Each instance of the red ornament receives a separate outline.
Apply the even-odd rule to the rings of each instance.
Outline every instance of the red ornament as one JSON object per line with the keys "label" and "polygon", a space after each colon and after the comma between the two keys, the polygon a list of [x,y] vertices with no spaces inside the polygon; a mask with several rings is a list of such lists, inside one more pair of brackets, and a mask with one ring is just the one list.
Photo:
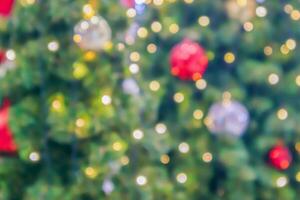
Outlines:
{"label": "red ornament", "polygon": [[208,58],[203,47],[199,45],[199,44],[188,39],[186,39],[181,42],[172,48],[170,56],[171,72],[173,75],[178,77],[183,80],[194,80],[194,81],[198,80],[202,77],[208,66]]}
{"label": "red ornament", "polygon": [[9,115],[10,101],[7,99],[5,99],[0,109],[0,154],[11,155],[16,154],[17,150],[17,147],[15,143],[13,138],[12,133],[9,126]]}
{"label": "red ornament", "polygon": [[121,4],[126,7],[128,8],[132,8],[135,7],[135,0],[121,0]]}
{"label": "red ornament", "polygon": [[279,145],[274,146],[270,151],[268,155],[270,164],[275,168],[279,170],[283,170],[287,169],[290,165],[292,161],[292,158],[290,150],[289,151],[288,147],[287,147],[282,144],[277,144]]}
{"label": "red ornament", "polygon": [[4,51],[0,50],[0,64],[4,62],[6,59],[6,53]]}
{"label": "red ornament", "polygon": [[12,11],[14,3],[14,0],[0,0],[0,16],[7,17],[9,17]]}

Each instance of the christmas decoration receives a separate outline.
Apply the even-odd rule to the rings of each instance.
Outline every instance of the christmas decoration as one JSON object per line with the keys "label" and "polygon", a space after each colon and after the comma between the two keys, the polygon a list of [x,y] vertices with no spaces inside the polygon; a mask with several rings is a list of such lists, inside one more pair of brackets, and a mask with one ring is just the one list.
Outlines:
{"label": "christmas decoration", "polygon": [[135,0],[120,0],[122,5],[128,8],[133,8],[135,5]]}
{"label": "christmas decoration", "polygon": [[268,157],[269,159],[269,163],[275,168],[279,170],[286,170],[290,165],[292,161],[292,156],[290,151],[288,147],[287,147],[283,144],[279,144],[275,146],[269,151]]}
{"label": "christmas decoration", "polygon": [[183,80],[197,80],[201,78],[206,70],[206,69],[208,65],[208,57],[206,56],[205,51],[199,44],[188,39],[185,39],[174,47],[172,48],[170,56],[171,72],[173,75],[178,77]]}
{"label": "christmas decoration", "polygon": [[12,133],[9,126],[9,115],[10,101],[7,99],[5,99],[0,109],[0,154],[11,155],[15,154],[17,150],[17,147],[13,139]]}
{"label": "christmas decoration", "polygon": [[245,131],[248,125],[249,121],[249,114],[246,108],[240,103],[236,101],[233,101],[229,100],[227,101],[219,102],[212,105],[209,111],[207,119],[207,125],[210,131],[215,134],[226,134],[234,136],[241,136]]}
{"label": "christmas decoration", "polygon": [[14,2],[14,0],[1,0],[0,5],[0,16],[7,17],[9,17],[11,14],[13,8]]}
{"label": "christmas decoration", "polygon": [[236,19],[242,22],[245,22],[249,20],[253,17],[255,16],[256,2],[255,0],[247,0],[243,1],[233,0],[227,0],[225,4],[225,6],[227,13],[230,18]]}
{"label": "christmas decoration", "polygon": [[125,79],[122,83],[122,88],[124,92],[124,93],[129,94],[135,96],[137,96],[139,94],[140,90],[140,89],[137,83],[134,79],[130,78],[129,79]]}
{"label": "christmas decoration", "polygon": [[81,21],[75,26],[74,31],[74,40],[79,46],[81,48],[85,50],[89,50],[98,51],[102,50],[105,46],[111,39],[111,30],[106,20],[99,16],[94,16],[90,19]]}

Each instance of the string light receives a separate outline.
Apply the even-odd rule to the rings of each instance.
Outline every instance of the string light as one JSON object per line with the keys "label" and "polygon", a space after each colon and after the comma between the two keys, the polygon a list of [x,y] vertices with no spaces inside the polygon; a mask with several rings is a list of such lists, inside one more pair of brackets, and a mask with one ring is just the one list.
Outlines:
{"label": "string light", "polygon": [[185,0],[183,1],[187,4],[191,4],[195,1],[193,0]]}
{"label": "string light", "polygon": [[140,59],[140,54],[137,52],[132,52],[130,55],[130,60],[133,62],[138,62]]}
{"label": "string light", "polygon": [[292,5],[288,4],[287,3],[284,7],[284,11],[288,14],[290,14],[293,10],[294,9]]}
{"label": "string light", "polygon": [[300,11],[298,10],[293,10],[290,15],[291,19],[297,21],[295,20],[300,20]]}
{"label": "string light", "polygon": [[268,80],[271,85],[275,85],[278,84],[279,80],[279,76],[277,74],[273,73],[269,75]]}
{"label": "string light", "polygon": [[113,150],[117,151],[121,151],[123,148],[123,146],[121,142],[117,141],[118,142],[114,142],[112,146]]}
{"label": "string light", "polygon": [[76,126],[79,128],[81,128],[85,126],[86,124],[85,120],[82,118],[78,118],[76,121]]}
{"label": "string light", "polygon": [[136,15],[136,10],[132,8],[131,8],[127,10],[126,15],[130,18],[134,18]]}
{"label": "string light", "polygon": [[137,140],[141,140],[144,136],[143,130],[142,132],[140,129],[137,129],[133,131],[133,137]]}
{"label": "string light", "polygon": [[202,119],[204,115],[202,110],[198,109],[193,112],[193,117],[198,120]]}
{"label": "string light", "polygon": [[235,55],[231,52],[227,52],[224,56],[224,61],[229,64],[233,63],[235,60]]}
{"label": "string light", "polygon": [[256,8],[256,15],[259,17],[265,17],[267,14],[267,9],[265,7],[261,6],[260,6]]}
{"label": "string light", "polygon": [[95,168],[91,167],[87,167],[84,172],[85,172],[85,175],[89,178],[93,179],[97,177],[98,176],[98,172]]}
{"label": "string light", "polygon": [[300,182],[300,170],[298,173],[297,171],[296,177],[296,181],[299,182]]}
{"label": "string light", "polygon": [[164,2],[164,0],[153,0],[153,4],[157,6],[161,6]]}
{"label": "string light", "polygon": [[268,56],[272,55],[273,51],[272,47],[270,46],[266,46],[264,49],[264,54]]}
{"label": "string light", "polygon": [[160,22],[156,21],[152,23],[151,26],[152,31],[156,33],[160,32],[162,30],[162,26]]}
{"label": "string light", "polygon": [[144,27],[140,27],[137,32],[138,37],[142,38],[146,38],[148,35],[148,30]]}
{"label": "string light", "polygon": [[254,27],[253,24],[254,23],[249,22],[245,22],[243,26],[244,30],[248,32],[252,31]]}
{"label": "string light", "polygon": [[147,51],[150,53],[155,53],[157,50],[157,46],[154,44],[152,43],[147,46]]}
{"label": "string light", "polygon": [[85,77],[88,73],[89,72],[88,67],[84,64],[80,62],[75,62],[73,65],[73,76],[77,79],[81,79]]}
{"label": "string light", "polygon": [[171,24],[169,27],[169,29],[170,33],[175,34],[179,31],[179,26],[178,25],[174,23],[175,24]]}
{"label": "string light", "polygon": [[96,53],[93,51],[87,51],[84,55],[84,59],[87,61],[92,61],[96,59]]}
{"label": "string light", "polygon": [[105,105],[110,105],[112,101],[111,97],[108,95],[103,95],[101,99],[102,103]]}
{"label": "string light", "polygon": [[7,59],[11,61],[14,61],[16,58],[16,54],[14,50],[10,49],[6,51],[6,55],[5,53]]}
{"label": "string light", "polygon": [[286,120],[288,116],[288,113],[286,109],[282,108],[278,110],[277,113],[277,117],[281,120]]}
{"label": "string light", "polygon": [[147,184],[147,178],[145,176],[141,175],[136,178],[136,183],[141,186],[143,186]]}
{"label": "string light", "polygon": [[129,69],[132,74],[137,74],[139,71],[139,66],[137,64],[133,63],[134,64],[130,64]]}
{"label": "string light", "polygon": [[210,18],[206,16],[200,16],[198,20],[199,25],[205,27],[209,25],[210,23]]}
{"label": "string light", "polygon": [[187,180],[187,175],[184,173],[179,173],[176,177],[177,182],[178,182],[182,184],[184,184]]}
{"label": "string light", "polygon": [[286,42],[286,47],[290,50],[294,50],[296,47],[296,41],[295,40],[290,38],[290,40],[289,38]]}
{"label": "string light", "polygon": [[286,186],[288,182],[287,178],[284,176],[279,177],[276,181],[277,188],[278,187],[280,188]]}
{"label": "string light", "polygon": [[189,152],[190,148],[189,144],[185,142],[183,142],[179,144],[178,149],[180,152],[185,154]]}
{"label": "string light", "polygon": [[200,80],[197,80],[195,84],[196,86],[199,90],[203,90],[207,87],[207,83],[206,80],[202,79],[198,79]]}
{"label": "string light", "polygon": [[158,123],[157,125],[156,123],[155,130],[158,134],[162,134],[166,133],[167,129],[167,126],[166,125],[162,123]]}
{"label": "string light", "polygon": [[161,156],[160,159],[161,163],[165,164],[165,165],[169,163],[170,161],[170,157],[167,155],[165,154]]}
{"label": "string light", "polygon": [[59,48],[59,45],[57,41],[52,41],[48,43],[48,50],[52,52],[56,52]]}
{"label": "string light", "polygon": [[300,153],[300,142],[298,142],[295,144],[295,148],[298,153]]}
{"label": "string light", "polygon": [[128,165],[130,161],[128,157],[126,156],[122,156],[120,160],[121,164],[125,166],[126,165]]}
{"label": "string light", "polygon": [[21,0],[20,2],[22,6],[26,6],[24,7],[29,6],[34,4],[37,2],[34,0]]}
{"label": "string light", "polygon": [[212,161],[213,157],[211,153],[209,152],[207,152],[203,154],[202,159],[204,162],[208,163]]}
{"label": "string light", "polygon": [[160,88],[160,83],[158,81],[154,80],[155,81],[151,81],[149,85],[150,90],[153,91],[158,91]]}
{"label": "string light", "polygon": [[300,75],[298,75],[295,80],[296,84],[296,85],[300,87]]}
{"label": "string light", "polygon": [[37,152],[31,152],[29,155],[29,159],[33,162],[38,162],[40,159],[40,154]]}
{"label": "string light", "polygon": [[178,103],[182,103],[184,100],[184,95],[182,93],[178,92],[176,93],[175,93],[174,97],[173,97],[175,102]]}
{"label": "string light", "polygon": [[287,55],[290,51],[286,45],[284,43],[282,46],[281,44],[280,50],[282,54]]}

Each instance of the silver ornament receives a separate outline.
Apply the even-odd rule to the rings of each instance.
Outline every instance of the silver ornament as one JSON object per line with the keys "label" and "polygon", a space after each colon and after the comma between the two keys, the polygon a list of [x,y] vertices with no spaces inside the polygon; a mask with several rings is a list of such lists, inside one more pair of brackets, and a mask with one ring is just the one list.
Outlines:
{"label": "silver ornament", "polygon": [[249,123],[249,114],[245,106],[238,102],[229,100],[229,101],[218,102],[218,103],[213,104],[209,111],[207,118],[207,125],[209,130],[214,134],[226,134],[234,136],[241,136],[245,131]]}
{"label": "silver ornament", "polygon": [[112,193],[114,189],[114,185],[112,181],[109,179],[105,179],[102,186],[102,189],[106,195],[108,195]]}
{"label": "silver ornament", "polygon": [[98,51],[102,50],[105,46],[111,39],[111,29],[106,20],[100,16],[93,16],[91,19],[85,20],[80,21],[74,28],[74,38],[75,42],[79,45],[79,47],[85,50],[89,50]]}
{"label": "silver ornament", "polygon": [[140,91],[140,89],[137,83],[134,79],[130,78],[126,79],[122,82],[122,88],[124,92],[124,93],[129,94],[135,96],[139,95]]}

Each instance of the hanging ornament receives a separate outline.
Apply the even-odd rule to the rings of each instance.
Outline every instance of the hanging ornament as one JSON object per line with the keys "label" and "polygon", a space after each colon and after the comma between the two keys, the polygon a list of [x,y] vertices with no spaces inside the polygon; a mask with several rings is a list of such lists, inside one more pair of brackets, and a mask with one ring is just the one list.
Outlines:
{"label": "hanging ornament", "polygon": [[205,51],[199,44],[188,39],[186,39],[181,42],[172,48],[170,58],[171,69],[171,72],[173,75],[178,77],[183,80],[195,80],[195,81],[201,78],[206,70],[208,65],[208,58],[205,52]]}
{"label": "hanging ornament", "polygon": [[125,7],[127,8],[131,8],[135,7],[135,0],[120,0],[121,4]]}
{"label": "hanging ornament", "polygon": [[130,78],[126,79],[122,82],[122,88],[124,92],[124,93],[135,96],[138,96],[140,92],[140,89],[137,83],[134,79]]}
{"label": "hanging ornament", "polygon": [[12,155],[16,154],[17,150],[17,147],[15,143],[13,138],[12,133],[9,126],[9,117],[10,101],[7,99],[5,99],[0,109],[0,154],[11,155]]}
{"label": "hanging ornament", "polygon": [[5,76],[6,72],[9,70],[14,68],[15,66],[15,54],[13,50],[9,50],[5,52],[6,51],[0,50],[0,78]]}
{"label": "hanging ornament", "polygon": [[112,193],[114,189],[114,185],[112,181],[109,179],[105,179],[102,186],[102,189],[106,195],[108,195]]}
{"label": "hanging ornament", "polygon": [[74,30],[74,40],[78,45],[81,48],[85,50],[99,51],[103,49],[107,43],[111,40],[111,29],[106,20],[100,16],[94,16],[89,19],[80,21],[75,27]]}
{"label": "hanging ornament", "polygon": [[248,0],[244,1],[236,0],[228,0],[225,2],[225,6],[228,16],[233,19],[236,19],[242,22],[245,22],[249,20],[255,16],[256,5],[256,1],[254,0]]}
{"label": "hanging ornament", "polygon": [[245,106],[240,103],[236,101],[226,100],[227,101],[220,102],[213,104],[209,110],[209,111],[206,123],[208,127],[209,130],[214,134],[226,134],[234,136],[241,136],[245,131],[249,123],[249,114]]}
{"label": "hanging ornament", "polygon": [[14,0],[1,0],[0,5],[0,16],[5,17],[9,17],[11,14],[13,8],[14,2]]}
{"label": "hanging ornament", "polygon": [[279,170],[286,170],[290,165],[292,161],[292,156],[290,151],[288,147],[287,147],[283,144],[278,144],[272,148],[269,152],[268,156],[269,160],[269,163],[275,168]]}

